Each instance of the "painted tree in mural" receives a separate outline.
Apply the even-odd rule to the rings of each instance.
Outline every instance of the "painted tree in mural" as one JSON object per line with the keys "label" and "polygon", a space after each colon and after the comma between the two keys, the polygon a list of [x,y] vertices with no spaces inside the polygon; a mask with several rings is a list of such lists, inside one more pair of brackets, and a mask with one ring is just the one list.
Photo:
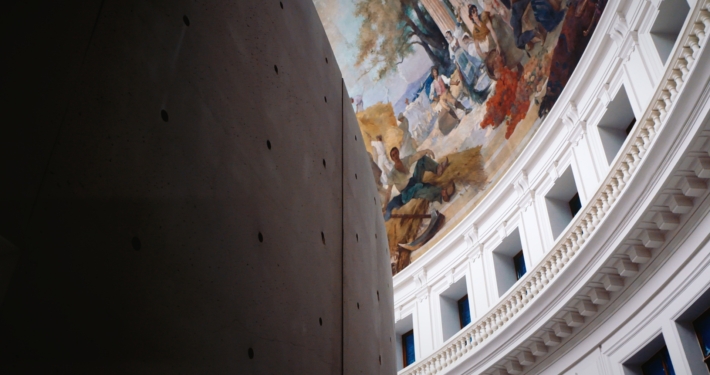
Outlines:
{"label": "painted tree in mural", "polygon": [[379,79],[383,78],[390,72],[394,71],[399,63],[406,57],[414,52],[414,46],[419,45],[424,49],[434,65],[439,67],[443,72],[450,73],[454,68],[448,52],[448,44],[443,34],[434,21],[418,0],[360,0],[356,5],[356,16],[363,17],[363,22],[360,28],[358,42],[359,52],[356,63],[357,67],[365,65],[365,73],[375,70]]}

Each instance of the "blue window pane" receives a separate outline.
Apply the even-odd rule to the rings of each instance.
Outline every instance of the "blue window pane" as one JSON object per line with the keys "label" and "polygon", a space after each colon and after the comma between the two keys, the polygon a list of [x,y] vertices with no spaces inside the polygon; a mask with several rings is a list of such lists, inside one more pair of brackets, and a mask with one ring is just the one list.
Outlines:
{"label": "blue window pane", "polygon": [[643,364],[642,369],[644,375],[666,375],[665,369],[663,365],[663,359],[659,356],[653,356],[650,360]]}
{"label": "blue window pane", "polygon": [[458,305],[460,321],[461,325],[462,328],[467,325],[471,322],[470,311],[470,309],[467,296],[464,296],[463,298],[458,301]]}
{"label": "blue window pane", "polygon": [[642,366],[642,370],[644,375],[675,375],[674,371],[667,348],[664,347],[646,362]]}
{"label": "blue window pane", "polygon": [[710,356],[710,311],[705,313],[693,323],[696,332],[700,343],[702,352],[704,357]]}
{"label": "blue window pane", "polygon": [[515,270],[517,279],[519,279],[524,276],[526,272],[526,268],[524,259],[522,251],[521,251],[513,258],[514,262]]}
{"label": "blue window pane", "polygon": [[404,343],[403,343],[405,351],[405,367],[416,361],[415,360],[415,356],[414,337],[413,332],[405,334],[402,338]]}

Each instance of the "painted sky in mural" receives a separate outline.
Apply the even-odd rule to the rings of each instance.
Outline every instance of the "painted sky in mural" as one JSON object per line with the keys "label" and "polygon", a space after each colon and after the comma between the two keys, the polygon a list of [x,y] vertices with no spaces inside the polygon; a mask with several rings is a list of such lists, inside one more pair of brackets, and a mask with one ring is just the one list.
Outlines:
{"label": "painted sky in mural", "polygon": [[475,207],[519,155],[557,99],[579,61],[605,6],[604,0],[314,0],[347,86],[372,163],[373,174],[382,199],[394,275],[425,252]]}

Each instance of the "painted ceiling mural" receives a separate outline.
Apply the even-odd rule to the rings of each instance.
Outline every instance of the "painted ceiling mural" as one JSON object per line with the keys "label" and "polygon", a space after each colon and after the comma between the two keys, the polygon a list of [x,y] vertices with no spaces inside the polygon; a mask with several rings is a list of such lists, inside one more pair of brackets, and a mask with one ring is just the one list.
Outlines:
{"label": "painted ceiling mural", "polygon": [[475,207],[519,155],[556,101],[580,59],[606,4],[603,0],[314,0],[342,72],[372,163],[372,169],[383,204],[382,210],[387,228],[393,275],[400,271],[425,252]]}

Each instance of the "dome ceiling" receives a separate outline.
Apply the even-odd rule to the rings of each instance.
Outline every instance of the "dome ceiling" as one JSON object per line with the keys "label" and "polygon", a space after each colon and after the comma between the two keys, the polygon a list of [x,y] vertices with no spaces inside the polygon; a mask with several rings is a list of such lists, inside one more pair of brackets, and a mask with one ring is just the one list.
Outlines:
{"label": "dome ceiling", "polygon": [[603,0],[314,0],[340,67],[356,113],[381,197],[389,240],[394,275],[430,248],[477,204],[510,166],[542,123],[541,119],[552,108],[579,61],[606,4]]}

